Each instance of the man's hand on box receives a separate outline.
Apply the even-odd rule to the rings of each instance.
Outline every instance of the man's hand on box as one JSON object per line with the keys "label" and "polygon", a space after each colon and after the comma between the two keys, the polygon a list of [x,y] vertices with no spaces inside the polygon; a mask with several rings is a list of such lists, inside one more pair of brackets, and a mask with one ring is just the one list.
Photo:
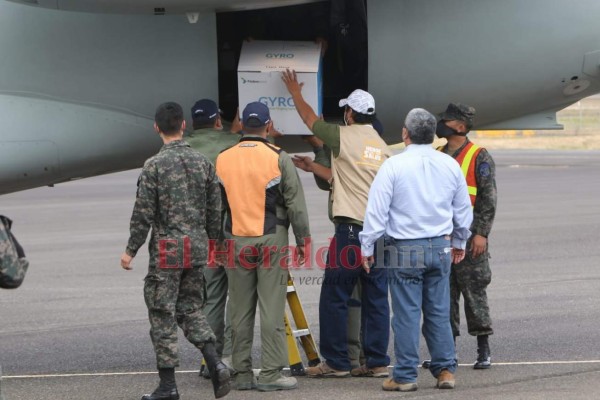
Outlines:
{"label": "man's hand on box", "polygon": [[275,139],[282,137],[284,134],[278,130],[273,126],[272,126],[268,133],[269,136]]}
{"label": "man's hand on box", "polygon": [[321,57],[324,57],[328,49],[328,40],[323,37],[317,37],[314,42],[321,45]]}
{"label": "man's hand on box", "polygon": [[286,69],[286,71],[282,72],[282,79],[289,93],[293,96],[297,95],[301,95],[301,91],[304,83],[299,83],[297,77],[296,71],[292,70]]}

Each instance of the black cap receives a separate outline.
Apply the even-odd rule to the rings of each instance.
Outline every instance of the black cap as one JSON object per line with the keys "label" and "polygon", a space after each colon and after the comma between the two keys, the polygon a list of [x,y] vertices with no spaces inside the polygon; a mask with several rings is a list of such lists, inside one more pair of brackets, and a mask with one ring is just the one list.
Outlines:
{"label": "black cap", "polygon": [[219,115],[220,111],[217,105],[213,100],[207,99],[201,99],[196,102],[191,110],[193,121],[200,124],[206,124],[213,123]]}

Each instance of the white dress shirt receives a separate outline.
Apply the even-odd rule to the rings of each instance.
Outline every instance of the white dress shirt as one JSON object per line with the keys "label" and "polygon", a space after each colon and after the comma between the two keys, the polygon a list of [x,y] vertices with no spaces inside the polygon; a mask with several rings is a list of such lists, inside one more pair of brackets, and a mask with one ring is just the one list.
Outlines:
{"label": "white dress shirt", "polygon": [[374,251],[374,244],[384,233],[398,240],[431,238],[446,235],[452,235],[452,247],[465,250],[466,242],[470,235],[469,228],[473,218],[472,209],[465,178],[456,160],[442,152],[434,150],[430,144],[423,145],[411,144],[403,152],[386,160],[379,170],[370,189],[363,230],[359,235],[363,256],[371,256]]}

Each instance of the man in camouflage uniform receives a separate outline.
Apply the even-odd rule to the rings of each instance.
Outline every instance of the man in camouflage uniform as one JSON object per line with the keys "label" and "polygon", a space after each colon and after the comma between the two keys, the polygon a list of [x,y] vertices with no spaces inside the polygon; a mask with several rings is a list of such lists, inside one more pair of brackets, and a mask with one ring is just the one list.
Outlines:
{"label": "man in camouflage uniform", "polygon": [[[0,216],[0,288],[13,289],[19,287],[23,281],[29,265],[28,261],[25,259],[25,255],[23,250],[10,231],[12,224],[11,220],[4,216]],[[4,400],[2,393],[2,372],[0,366],[0,400]]]}
{"label": "man in camouflage uniform", "polygon": [[[214,164],[220,152],[238,143],[242,136],[237,133],[241,128],[237,115],[230,131],[225,131],[218,106],[212,99],[201,99],[196,102],[191,109],[194,132],[185,137],[186,142],[193,148],[204,155]],[[231,332],[229,319],[231,314],[227,300],[228,290],[228,279],[223,265],[213,265],[203,270],[206,283],[206,297],[203,311],[216,337],[216,349],[219,357],[228,358],[227,366],[231,366]],[[206,378],[210,378],[209,369],[202,365],[201,374]],[[226,303],[228,310],[226,314]]]}
{"label": "man in camouflage uniform", "polygon": [[488,241],[496,211],[497,196],[494,161],[486,150],[475,145],[466,137],[472,126],[476,110],[470,106],[450,103],[443,114],[436,131],[438,137],[447,139],[447,144],[438,149],[455,158],[459,162],[466,177],[473,208],[473,222],[471,228],[472,235],[467,244],[467,255],[463,261],[452,266],[450,278],[451,298],[451,324],[455,338],[460,335],[460,295],[463,295],[465,312],[469,334],[477,337],[478,345],[478,357],[474,365],[474,369],[486,369],[491,367],[490,347],[488,341],[488,336],[493,334],[492,323],[489,313],[486,289],[491,280],[491,270],[489,264]]}
{"label": "man in camouflage uniform", "polygon": [[148,232],[152,228],[149,246],[150,260],[148,273],[145,279],[144,292],[151,327],[150,332],[156,355],[160,381],[158,388],[150,395],[144,395],[142,400],[178,400],[179,396],[176,386],[174,370],[179,364],[177,338],[177,324],[182,329],[187,339],[202,351],[211,374],[215,397],[219,398],[228,394],[230,377],[228,368],[220,360],[216,352],[214,334],[201,310],[204,302],[204,283],[203,268],[207,263],[209,239],[218,239],[221,229],[221,195],[219,183],[214,167],[206,157],[190,148],[182,139],[185,124],[182,107],[175,103],[164,103],[156,110],[154,127],[165,143],[159,153],[146,161],[138,182],[137,196],[130,224],[130,236],[126,250],[121,259],[121,266],[127,270],[131,269],[130,263],[147,238]]}

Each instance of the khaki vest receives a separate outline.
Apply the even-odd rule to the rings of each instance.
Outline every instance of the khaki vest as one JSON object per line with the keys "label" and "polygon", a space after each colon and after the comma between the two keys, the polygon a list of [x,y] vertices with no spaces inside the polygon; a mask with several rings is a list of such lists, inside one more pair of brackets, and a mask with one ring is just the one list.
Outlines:
{"label": "khaki vest", "polygon": [[372,126],[355,124],[353,125],[340,127],[340,152],[338,157],[332,157],[332,168],[333,182],[332,186],[333,206],[333,216],[350,218],[363,222],[367,204],[369,190],[376,174],[383,162],[392,155],[391,151]]}

